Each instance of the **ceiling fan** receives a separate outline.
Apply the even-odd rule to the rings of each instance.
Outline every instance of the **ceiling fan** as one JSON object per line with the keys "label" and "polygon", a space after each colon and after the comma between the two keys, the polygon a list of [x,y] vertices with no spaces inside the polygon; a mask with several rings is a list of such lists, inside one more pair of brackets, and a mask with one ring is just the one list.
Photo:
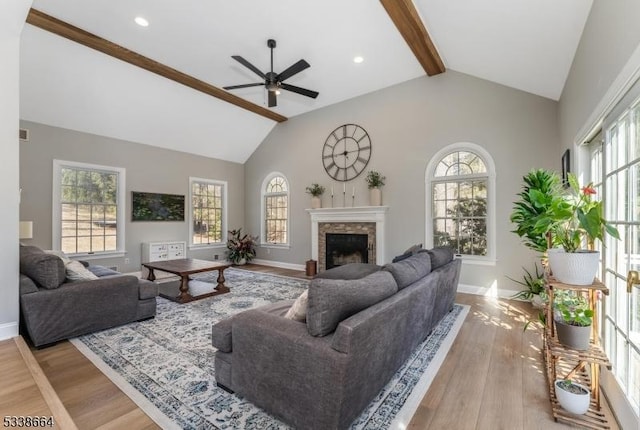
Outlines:
{"label": "ceiling fan", "polygon": [[272,39],[268,39],[267,44],[271,51],[271,72],[264,73],[257,68],[242,57],[237,55],[231,57],[264,79],[264,83],[253,83],[222,87],[226,90],[230,90],[256,86],[265,86],[268,92],[268,107],[272,107],[277,106],[277,95],[282,89],[316,99],[319,94],[318,92],[295,86],[285,83],[283,81],[304,70],[310,66],[303,58],[279,74],[273,72],[273,50],[276,46],[276,41]]}

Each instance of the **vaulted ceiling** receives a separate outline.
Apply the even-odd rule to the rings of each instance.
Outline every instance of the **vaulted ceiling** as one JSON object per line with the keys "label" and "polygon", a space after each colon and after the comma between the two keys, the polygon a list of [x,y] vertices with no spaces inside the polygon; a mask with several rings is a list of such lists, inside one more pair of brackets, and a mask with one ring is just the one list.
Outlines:
{"label": "vaulted ceiling", "polygon": [[[278,106],[269,110],[278,118],[288,118],[427,74],[385,9],[408,0],[323,0],[280,0],[274,3],[255,0],[214,1],[194,0],[140,0],[120,2],[109,0],[35,0],[32,8],[135,53],[216,90],[224,86],[262,81],[258,76],[230,57],[239,54],[265,72],[270,69],[267,39],[275,39],[274,71],[279,72],[303,58],[312,66],[288,79],[286,83],[320,92],[316,100],[285,91],[278,96]],[[21,41],[21,119],[243,163],[278,122],[78,43],[27,23]],[[414,0],[417,19],[424,25],[445,67],[555,100],[559,99],[593,0]],[[267,110],[267,96],[263,86],[230,91],[234,95]],[[149,27],[140,27],[133,21],[139,15],[149,20]],[[353,63],[356,56],[364,58],[362,63]]]}

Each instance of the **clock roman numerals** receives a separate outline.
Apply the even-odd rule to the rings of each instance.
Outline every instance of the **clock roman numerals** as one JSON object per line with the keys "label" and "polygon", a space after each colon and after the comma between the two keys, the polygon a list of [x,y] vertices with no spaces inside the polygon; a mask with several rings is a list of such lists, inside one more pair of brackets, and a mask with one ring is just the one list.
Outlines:
{"label": "clock roman numerals", "polygon": [[355,124],[345,124],[338,127],[331,132],[326,139],[322,153],[322,162],[326,172],[332,178],[339,181],[349,181],[359,176],[365,169],[371,157],[372,151],[371,140],[367,132],[361,127]]}

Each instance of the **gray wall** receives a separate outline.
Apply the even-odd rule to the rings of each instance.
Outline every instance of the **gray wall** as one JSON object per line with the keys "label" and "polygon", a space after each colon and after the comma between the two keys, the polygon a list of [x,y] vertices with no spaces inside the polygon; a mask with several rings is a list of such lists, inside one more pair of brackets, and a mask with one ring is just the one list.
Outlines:
{"label": "gray wall", "polygon": [[[372,139],[373,151],[372,158],[366,170],[376,169],[387,177],[387,183],[383,190],[383,204],[389,205],[386,254],[389,259],[403,251],[412,244],[425,242],[425,169],[431,157],[443,147],[456,142],[472,142],[482,146],[494,157],[497,173],[497,263],[496,267],[464,264],[461,283],[484,287],[496,286],[501,289],[520,289],[517,285],[505,278],[505,274],[517,278],[521,276],[521,265],[532,268],[534,257],[519,241],[509,220],[513,200],[521,185],[521,177],[534,167],[559,169],[557,122],[557,102],[449,70],[443,75],[420,78],[299,116],[277,125],[245,164],[246,195],[245,208],[247,230],[256,234],[260,231],[260,187],[265,176],[274,170],[286,174],[291,186],[291,249],[260,249],[257,257],[286,263],[303,264],[310,256],[310,217],[304,209],[310,207],[310,198],[303,190],[314,181],[342,192],[342,185],[329,179],[321,163],[321,149],[330,131],[343,123],[356,123],[365,128]],[[348,194],[356,187],[356,206],[369,204],[366,184],[363,175],[347,184]],[[323,206],[330,207],[330,193],[324,193]],[[341,196],[336,202],[336,206],[342,206]]]}
{"label": "gray wall", "polygon": [[[125,216],[126,250],[131,263],[125,266],[123,258],[92,260],[94,264],[114,265],[126,272],[140,270],[141,242],[169,240],[179,240],[188,242],[188,215],[185,211],[185,222],[131,222],[131,191],[137,191],[182,194],[189,198],[189,176],[228,181],[228,216],[229,228],[241,227],[244,217],[244,180],[243,165],[189,154],[30,122],[22,121],[20,126],[30,130],[30,141],[20,145],[20,185],[22,189],[22,203],[20,207],[20,219],[34,221],[34,239],[23,242],[50,249],[52,238],[52,160],[57,159],[126,168],[126,205]],[[212,260],[214,253],[224,259],[224,248],[188,251],[190,257]]]}
{"label": "gray wall", "polygon": [[0,59],[0,92],[2,100],[0,102],[0,146],[2,153],[2,167],[0,171],[0,195],[3,201],[0,213],[0,236],[2,240],[0,248],[0,312],[0,340],[17,336],[19,315],[18,283],[19,263],[18,255],[19,169],[18,123],[19,115],[19,58],[20,36],[31,1],[10,0],[0,3]]}
{"label": "gray wall", "polygon": [[640,0],[594,0],[589,16],[559,103],[559,127],[562,146],[556,152],[557,156],[573,144],[578,132],[586,122],[640,42],[640,26],[637,21],[640,16]]}

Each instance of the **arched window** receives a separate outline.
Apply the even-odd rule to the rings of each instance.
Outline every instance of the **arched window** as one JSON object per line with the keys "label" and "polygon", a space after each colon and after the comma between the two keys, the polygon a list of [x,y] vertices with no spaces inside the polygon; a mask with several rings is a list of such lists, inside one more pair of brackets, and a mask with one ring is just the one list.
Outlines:
{"label": "arched window", "polygon": [[488,153],[478,145],[470,143],[457,143],[448,146],[436,154],[428,165],[426,174],[427,206],[427,234],[426,243],[432,246],[451,246],[456,254],[472,259],[487,260],[495,260],[495,223],[494,214],[495,170],[493,161]]}
{"label": "arched window", "polygon": [[263,182],[262,193],[262,232],[261,234],[262,242],[266,244],[285,245],[289,245],[289,187],[287,179],[281,173],[275,172],[267,176]]}

